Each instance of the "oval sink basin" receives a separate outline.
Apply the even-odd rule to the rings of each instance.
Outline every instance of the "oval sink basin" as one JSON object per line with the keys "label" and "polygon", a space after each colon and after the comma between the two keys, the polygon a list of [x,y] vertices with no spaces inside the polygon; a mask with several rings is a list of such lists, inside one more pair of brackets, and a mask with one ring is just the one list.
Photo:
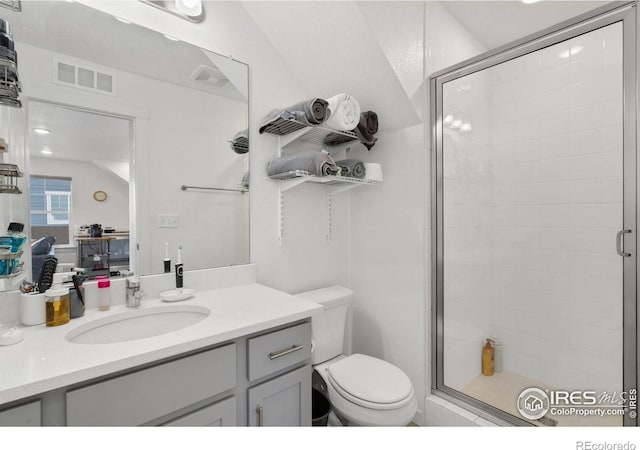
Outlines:
{"label": "oval sink basin", "polygon": [[193,305],[178,305],[174,306],[160,306],[128,311],[99,319],[77,327],[65,335],[67,341],[80,344],[105,344],[131,341],[165,334],[185,328],[199,322],[207,317],[210,313],[209,308]]}

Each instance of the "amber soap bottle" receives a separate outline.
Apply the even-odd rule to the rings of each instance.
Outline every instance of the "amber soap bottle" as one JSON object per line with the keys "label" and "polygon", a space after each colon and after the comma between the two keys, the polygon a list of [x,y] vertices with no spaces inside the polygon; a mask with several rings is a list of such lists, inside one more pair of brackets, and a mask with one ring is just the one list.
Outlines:
{"label": "amber soap bottle", "polygon": [[486,342],[482,350],[482,374],[485,376],[490,376],[494,375],[495,369],[495,364],[494,360],[495,356],[495,350],[493,346],[493,341],[490,339],[486,339]]}

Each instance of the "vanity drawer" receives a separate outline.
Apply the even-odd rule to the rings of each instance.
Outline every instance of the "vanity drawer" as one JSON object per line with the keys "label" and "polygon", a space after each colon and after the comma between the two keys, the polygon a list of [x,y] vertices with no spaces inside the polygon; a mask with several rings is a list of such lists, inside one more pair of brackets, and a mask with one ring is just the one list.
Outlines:
{"label": "vanity drawer", "polygon": [[200,353],[68,392],[66,396],[67,404],[67,426],[123,426],[140,425],[233,388],[236,384],[236,344],[229,345]]}
{"label": "vanity drawer", "polygon": [[0,426],[14,427],[25,426],[41,426],[41,401],[39,400],[30,403],[0,411]]}
{"label": "vanity drawer", "polygon": [[248,379],[252,381],[303,362],[311,357],[311,324],[309,322],[276,331],[263,335],[248,339]]}

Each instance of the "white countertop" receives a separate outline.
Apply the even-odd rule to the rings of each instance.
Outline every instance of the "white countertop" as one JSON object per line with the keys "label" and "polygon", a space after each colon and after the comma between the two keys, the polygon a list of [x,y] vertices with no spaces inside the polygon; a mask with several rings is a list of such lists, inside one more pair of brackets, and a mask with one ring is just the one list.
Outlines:
{"label": "white countertop", "polygon": [[[240,286],[197,292],[194,297],[178,303],[184,305],[200,305],[211,309],[211,314],[203,320],[180,330],[157,336],[131,341],[107,344],[80,344],[67,342],[65,335],[75,328],[96,319],[130,310],[122,305],[114,306],[108,311],[88,310],[83,317],[71,320],[68,324],[56,327],[47,327],[43,325],[22,328],[24,340],[18,344],[0,347],[0,404],[41,393],[183,353],[224,342],[274,327],[307,318],[323,309],[320,305],[259,284],[249,284]],[[155,307],[170,304],[157,300],[143,300],[141,308]]]}

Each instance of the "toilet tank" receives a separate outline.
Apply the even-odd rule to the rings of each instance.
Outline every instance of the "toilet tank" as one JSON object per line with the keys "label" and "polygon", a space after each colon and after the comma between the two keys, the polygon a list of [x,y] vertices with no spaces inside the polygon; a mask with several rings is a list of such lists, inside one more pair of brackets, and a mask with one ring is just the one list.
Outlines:
{"label": "toilet tank", "polygon": [[323,312],[317,314],[312,317],[312,364],[319,364],[342,354],[344,349],[344,336],[348,309],[353,293],[350,289],[339,286],[324,288],[300,293],[295,296],[321,304],[324,308]]}

